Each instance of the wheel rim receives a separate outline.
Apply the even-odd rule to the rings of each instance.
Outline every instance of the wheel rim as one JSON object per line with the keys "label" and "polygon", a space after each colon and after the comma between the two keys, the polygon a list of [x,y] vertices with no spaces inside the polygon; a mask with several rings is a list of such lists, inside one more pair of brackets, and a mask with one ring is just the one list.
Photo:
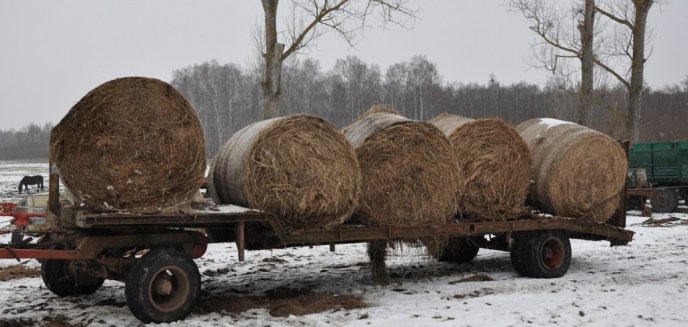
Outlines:
{"label": "wheel rim", "polygon": [[553,237],[548,237],[543,243],[541,250],[541,254],[540,258],[543,265],[547,270],[552,271],[556,270],[563,264],[565,255],[564,246],[563,242],[557,238]]}
{"label": "wheel rim", "polygon": [[190,293],[190,284],[188,275],[185,271],[174,266],[167,266],[158,270],[154,275],[149,285],[148,296],[151,304],[158,310],[164,312],[170,312],[176,310],[182,306],[188,298]]}

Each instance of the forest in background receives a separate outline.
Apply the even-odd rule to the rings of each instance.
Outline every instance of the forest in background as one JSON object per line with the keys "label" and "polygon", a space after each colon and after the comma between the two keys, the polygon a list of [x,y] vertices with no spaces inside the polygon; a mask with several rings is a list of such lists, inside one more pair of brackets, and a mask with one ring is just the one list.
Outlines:
{"label": "forest in background", "polygon": [[[496,76],[486,76],[485,84],[450,82],[444,81],[436,65],[423,56],[415,56],[408,61],[391,65],[384,72],[376,65],[368,64],[353,55],[338,60],[331,71],[322,71],[317,59],[288,60],[283,67],[282,80],[282,102],[281,115],[304,113],[320,116],[341,128],[352,122],[374,104],[389,104],[409,119],[428,120],[443,112],[474,118],[498,117],[514,125],[531,118],[547,117],[575,121],[578,97],[576,85],[563,86],[554,82],[541,86],[524,82],[501,86]],[[232,134],[248,124],[261,119],[260,102],[259,73],[234,64],[221,64],[211,61],[175,71],[172,83],[195,107],[205,129],[208,152],[211,156]],[[688,140],[688,132],[683,126],[682,116],[688,115],[688,78],[678,85],[658,90],[646,88],[641,98],[642,112],[640,142]],[[626,95],[624,87],[608,87],[595,89],[591,127],[619,139],[623,135]]]}
{"label": "forest in background", "polygon": [[[331,71],[323,71],[316,59],[293,59],[285,62],[282,75],[282,115],[302,113],[320,116],[341,128],[352,122],[374,104],[389,104],[409,119],[428,120],[443,112],[474,118],[498,117],[514,125],[531,118],[547,117],[574,121],[578,98],[575,85],[563,86],[553,82],[543,86],[523,82],[501,86],[496,76],[486,76],[485,84],[452,82],[444,81],[436,65],[423,56],[415,56],[408,61],[395,64],[382,71],[379,66],[369,64],[354,56],[338,60]],[[219,64],[216,60],[175,70],[171,84],[187,98],[197,111],[204,129],[208,153],[211,157],[231,135],[246,125],[261,119],[259,73],[254,69],[248,69],[236,64]],[[688,115],[688,78],[679,84],[659,90],[646,88],[641,98],[641,123],[640,142],[688,140],[688,132],[684,127],[682,118]],[[0,131],[0,159],[47,158],[51,123],[42,127],[32,124],[19,130]],[[591,127],[616,138],[622,136],[626,95],[622,87],[596,88]]]}
{"label": "forest in background", "polygon": [[49,123],[41,127],[33,123],[18,130],[0,130],[0,160],[17,159],[48,158],[49,144],[50,135],[53,125]]}

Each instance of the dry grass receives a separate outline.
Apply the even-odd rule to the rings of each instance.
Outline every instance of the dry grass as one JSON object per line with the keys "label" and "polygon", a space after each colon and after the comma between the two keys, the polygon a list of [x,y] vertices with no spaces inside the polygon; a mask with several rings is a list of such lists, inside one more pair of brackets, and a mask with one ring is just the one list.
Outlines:
{"label": "dry grass", "polygon": [[463,278],[459,280],[454,281],[450,281],[449,284],[451,285],[459,283],[470,282],[494,281],[495,280],[491,277],[487,275],[483,274],[477,274],[469,277]]}
{"label": "dry grass", "polygon": [[456,156],[448,139],[436,128],[428,123],[413,121],[393,113],[387,108],[375,108],[344,129],[345,136],[351,141],[357,153],[363,178],[363,195],[357,211],[358,215],[365,224],[376,226],[406,226],[449,222],[456,216],[458,194],[456,185],[463,182]]}
{"label": "dry grass", "polygon": [[219,151],[211,166],[208,186],[213,197],[220,203],[230,203],[262,209],[278,216],[288,229],[301,229],[330,228],[340,224],[352,214],[360,198],[361,174],[355,152],[343,135],[331,124],[320,118],[304,115],[296,115],[257,122],[237,132]]}
{"label": "dry grass", "polygon": [[531,195],[542,210],[558,215],[584,219],[597,222],[605,222],[613,215],[619,204],[619,193],[624,186],[627,172],[627,158],[617,142],[604,134],[573,123],[562,123],[550,126],[539,119],[532,119],[518,125],[516,129],[531,149],[533,158]]}
{"label": "dry grass", "polygon": [[82,327],[87,326],[81,323],[77,323],[75,324],[70,322],[70,319],[63,315],[58,314],[54,315],[43,317],[41,327]]}
{"label": "dry grass", "polygon": [[7,266],[0,268],[0,282],[3,282],[15,279],[24,278],[38,277],[41,275],[40,268],[27,267],[22,264],[13,265]]}
{"label": "dry grass", "polygon": [[492,221],[508,220],[516,218],[525,212],[525,202],[530,182],[530,172],[531,158],[530,151],[525,143],[512,127],[499,119],[481,119],[475,120],[445,113],[434,118],[428,122],[436,126],[449,138],[457,155],[458,162],[465,176],[465,184],[457,185],[460,189],[459,208],[463,217],[471,220]]}
{"label": "dry grass", "polygon": [[282,287],[269,291],[265,295],[255,296],[232,295],[218,296],[202,299],[197,305],[195,311],[203,314],[213,312],[218,312],[239,313],[247,310],[254,309],[263,308],[268,310],[270,315],[277,317],[286,317],[290,315],[295,315],[300,316],[309,314],[334,310],[349,310],[369,307],[360,297],[352,295],[338,295],[323,293],[312,293],[308,290],[300,289],[292,289]]}
{"label": "dry grass", "polygon": [[187,203],[202,183],[206,164],[205,147],[202,128],[194,109],[178,92],[167,83],[151,78],[129,77],[109,81],[92,90],[81,99],[52,131],[50,146],[50,158],[57,166],[65,186],[91,209],[100,210],[118,209],[142,212],[153,212]]}

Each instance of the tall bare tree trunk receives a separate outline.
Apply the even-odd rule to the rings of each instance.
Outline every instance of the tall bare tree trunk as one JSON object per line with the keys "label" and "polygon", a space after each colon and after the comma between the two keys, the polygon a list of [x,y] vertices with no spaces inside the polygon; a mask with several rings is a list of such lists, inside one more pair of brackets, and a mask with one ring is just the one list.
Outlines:
{"label": "tall bare tree trunk", "polygon": [[578,119],[577,123],[585,125],[589,125],[591,122],[594,73],[594,58],[593,47],[595,0],[585,0],[584,7],[584,18],[582,23],[578,25],[581,39],[581,81],[578,108]]}
{"label": "tall bare tree trunk", "polygon": [[261,80],[262,102],[261,106],[264,119],[277,117],[280,112],[281,88],[282,55],[285,46],[277,41],[277,27],[276,23],[277,9],[279,0],[262,0],[262,3],[265,15],[265,38],[266,38],[264,58],[265,64],[265,70]]}
{"label": "tall bare tree trunk", "polygon": [[643,91],[645,54],[645,37],[647,18],[650,9],[655,0],[632,0],[635,7],[635,17],[632,31],[633,37],[633,42],[631,72],[628,100],[628,117],[626,123],[628,136],[634,143],[639,141],[641,114],[640,100]]}

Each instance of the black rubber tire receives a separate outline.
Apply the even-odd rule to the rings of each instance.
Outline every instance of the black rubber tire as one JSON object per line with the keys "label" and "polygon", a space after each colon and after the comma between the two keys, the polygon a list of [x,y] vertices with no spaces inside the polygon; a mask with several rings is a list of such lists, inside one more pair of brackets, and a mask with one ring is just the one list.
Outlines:
{"label": "black rubber tire", "polygon": [[511,259],[512,265],[517,273],[522,276],[536,278],[557,278],[566,274],[570,265],[572,255],[570,242],[568,236],[565,232],[558,230],[546,230],[544,231],[538,231],[514,233],[513,238],[514,241],[511,248]]}
{"label": "black rubber tire", "polygon": [[660,188],[655,190],[655,195],[651,199],[652,211],[656,213],[668,213],[676,211],[678,207],[678,197],[676,193],[673,189],[664,189]]}
{"label": "black rubber tire", "polygon": [[19,244],[23,240],[24,236],[22,231],[20,230],[13,230],[11,234],[11,237],[10,244]]}
{"label": "black rubber tire", "polygon": [[626,210],[639,210],[643,209],[641,207],[643,198],[640,196],[631,196],[627,198],[626,205]]}
{"label": "black rubber tire", "polygon": [[[199,296],[201,283],[199,270],[194,261],[179,250],[161,249],[153,249],[135,263],[126,278],[125,289],[127,304],[132,314],[144,323],[165,323],[183,319],[189,315]],[[155,290],[156,287],[163,290]]]}
{"label": "black rubber tire", "polygon": [[530,265],[530,261],[526,258],[527,254],[524,254],[527,241],[531,237],[529,232],[520,232],[518,233],[513,233],[512,236],[513,243],[511,244],[510,255],[511,262],[512,266],[518,275],[523,276],[529,276],[528,266]]}
{"label": "black rubber tire", "polygon": [[474,244],[471,240],[467,238],[457,237],[451,237],[437,260],[442,262],[463,263],[467,263],[472,261],[477,255],[479,251],[479,247]]}
{"label": "black rubber tire", "polygon": [[105,279],[101,278],[93,277],[89,280],[78,280],[70,275],[68,267],[71,261],[65,260],[54,260],[50,259],[42,262],[41,267],[41,276],[46,287],[53,293],[61,297],[76,295],[85,295],[95,293],[103,284]]}
{"label": "black rubber tire", "polygon": [[684,205],[688,205],[688,190],[687,190],[684,188],[680,188],[678,191],[679,200],[684,200]]}

